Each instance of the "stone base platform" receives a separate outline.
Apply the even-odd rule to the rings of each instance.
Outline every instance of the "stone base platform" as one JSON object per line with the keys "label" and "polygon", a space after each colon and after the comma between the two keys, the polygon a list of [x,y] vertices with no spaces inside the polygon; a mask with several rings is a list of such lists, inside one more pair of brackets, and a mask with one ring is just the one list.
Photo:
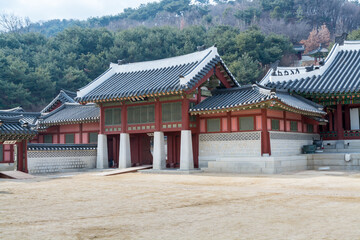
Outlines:
{"label": "stone base platform", "polygon": [[261,157],[224,157],[216,159],[216,161],[212,161],[208,162],[208,168],[204,168],[205,172],[237,173],[250,174],[277,174],[287,172],[302,171],[307,170],[307,155],[293,155],[295,156]]}
{"label": "stone base platform", "polygon": [[205,172],[201,169],[186,170],[174,169],[167,169],[161,170],[150,169],[146,170],[143,170],[137,171],[141,173],[154,174],[175,174],[180,175],[193,174]]}

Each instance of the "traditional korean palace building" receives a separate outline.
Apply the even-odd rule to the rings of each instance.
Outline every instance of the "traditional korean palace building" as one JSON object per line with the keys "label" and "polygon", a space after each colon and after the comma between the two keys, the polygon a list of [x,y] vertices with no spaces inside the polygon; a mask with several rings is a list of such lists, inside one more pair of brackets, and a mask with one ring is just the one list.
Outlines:
{"label": "traditional korean palace building", "polygon": [[[302,154],[302,146],[310,144],[321,135],[332,146],[350,146],[359,138],[360,76],[360,42],[345,42],[336,44],[324,62],[318,66],[291,68],[275,67],[270,70],[260,83],[241,87],[214,47],[186,55],[159,60],[126,64],[122,61],[111,63],[109,69],[75,93],[62,90],[57,97],[40,112],[31,123],[36,125],[27,137],[32,139],[27,148],[28,154],[28,170],[32,173],[54,172],[68,169],[89,168],[122,168],[152,164],[154,172],[175,169],[187,172],[203,169],[215,172],[274,173],[312,169],[313,157]],[[20,115],[15,108],[6,112],[14,115]],[[9,149],[2,138],[0,145]],[[23,111],[19,124],[26,115]],[[0,154],[5,158],[5,149]]]}
{"label": "traditional korean palace building", "polygon": [[[98,137],[97,161],[98,167],[107,167],[110,155],[121,168],[152,163],[154,170],[173,168],[189,171],[195,168],[204,167],[222,168],[224,162],[235,160],[237,167],[241,168],[241,161],[263,161],[262,156],[271,161],[275,160],[269,156],[276,156],[300,154],[302,145],[310,143],[318,132],[318,120],[326,114],[322,110],[322,106],[296,95],[292,95],[285,91],[274,91],[261,85],[245,86],[241,87],[223,62],[215,46],[205,50],[183,56],[147,62],[124,64],[111,64],[109,69],[92,82],[78,91],[76,100],[82,104],[95,103],[100,107],[100,133]],[[293,144],[284,150],[284,143],[294,140]],[[120,148],[110,147],[109,136],[113,143]],[[273,172],[275,167],[269,167],[268,172]]]}
{"label": "traditional korean palace building", "polygon": [[27,171],[27,144],[28,140],[32,139],[37,135],[37,131],[33,129],[35,123],[37,118],[41,114],[37,113],[27,113],[21,108],[13,108],[15,109],[4,110],[0,111],[0,170],[11,170],[16,169],[20,171]]}
{"label": "traditional korean palace building", "polygon": [[336,144],[338,148],[343,148],[350,145],[359,145],[355,140],[360,139],[359,111],[360,103],[360,41],[341,41],[334,46],[322,65],[309,67],[297,68],[283,68],[271,69],[266,76],[260,83],[261,84],[270,88],[285,89],[293,93],[296,93],[312,101],[323,105],[327,114],[326,118],[329,123],[321,128],[320,133],[324,140],[338,140],[336,141],[328,141],[329,144]]}

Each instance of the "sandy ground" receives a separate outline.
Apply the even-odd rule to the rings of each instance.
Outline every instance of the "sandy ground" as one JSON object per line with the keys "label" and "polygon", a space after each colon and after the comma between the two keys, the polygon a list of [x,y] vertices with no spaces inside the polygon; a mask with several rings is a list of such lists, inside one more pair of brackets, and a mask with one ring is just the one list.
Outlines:
{"label": "sandy ground", "polygon": [[88,172],[71,176],[52,178],[42,176],[31,180],[0,180],[0,239],[208,239],[360,239],[360,174],[344,174],[330,175],[323,172],[305,172],[298,174],[270,176],[223,175],[213,174],[183,175],[147,174],[135,173],[104,177]]}

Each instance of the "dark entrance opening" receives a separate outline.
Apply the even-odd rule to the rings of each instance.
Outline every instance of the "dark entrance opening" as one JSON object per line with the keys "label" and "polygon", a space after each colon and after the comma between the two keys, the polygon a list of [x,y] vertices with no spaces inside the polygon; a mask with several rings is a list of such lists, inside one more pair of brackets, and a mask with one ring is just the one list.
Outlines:
{"label": "dark entrance opening", "polygon": [[119,134],[115,134],[113,135],[107,135],[108,154],[109,167],[112,168],[116,168],[118,167],[119,159],[119,148],[120,136]]}
{"label": "dark entrance opening", "polygon": [[169,133],[165,133],[165,143],[167,146],[167,152],[166,167],[169,168],[179,168],[180,166],[180,153],[181,137],[180,132],[167,132]]}
{"label": "dark entrance opening", "polygon": [[153,137],[145,133],[141,133],[143,134],[132,134],[131,133],[130,138],[131,162],[132,166],[151,165],[152,165],[153,159],[152,153],[151,150],[151,144],[153,141]]}

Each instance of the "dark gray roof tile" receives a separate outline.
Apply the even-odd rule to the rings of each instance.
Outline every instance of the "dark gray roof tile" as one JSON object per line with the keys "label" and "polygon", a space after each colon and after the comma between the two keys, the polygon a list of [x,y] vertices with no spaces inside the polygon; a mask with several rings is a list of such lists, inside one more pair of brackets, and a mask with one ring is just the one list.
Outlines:
{"label": "dark gray roof tile", "polygon": [[[77,100],[81,102],[87,102],[108,99],[123,98],[175,91],[191,89],[210,71],[219,63],[227,72],[232,82],[232,86],[239,86],[238,82],[230,72],[218,54],[216,47],[212,47],[203,51],[176,57],[152,61],[127,64],[121,65],[111,64],[109,69],[91,83],[79,90]],[[180,84],[180,76],[183,76],[183,80],[185,84]]]}
{"label": "dark gray roof tile", "polygon": [[[299,74],[284,76],[272,76],[272,68],[269,72],[259,83],[270,88],[287,89],[299,93],[322,94],[353,93],[360,90],[360,41],[346,41],[344,45],[340,46],[336,44],[325,61],[325,65],[310,72],[306,72],[303,67]],[[285,70],[291,68],[280,68],[277,70]]]}
{"label": "dark gray roof tile", "polygon": [[48,126],[60,124],[65,124],[81,122],[98,122],[100,117],[100,113],[99,108],[94,104],[81,105],[77,103],[65,103],[65,104],[53,111],[49,113],[42,116],[40,124]]}
{"label": "dark gray roof tile", "polygon": [[318,104],[312,102],[295,94],[291,95],[285,91],[278,90],[272,93],[270,89],[262,86],[253,84],[255,85],[249,86],[240,87],[229,89],[217,90],[213,92],[213,95],[190,109],[190,112],[199,112],[208,110],[227,109],[239,106],[255,104],[263,102],[273,98],[276,99],[286,105],[298,110],[311,114],[322,115],[327,114],[322,111],[322,106]]}

